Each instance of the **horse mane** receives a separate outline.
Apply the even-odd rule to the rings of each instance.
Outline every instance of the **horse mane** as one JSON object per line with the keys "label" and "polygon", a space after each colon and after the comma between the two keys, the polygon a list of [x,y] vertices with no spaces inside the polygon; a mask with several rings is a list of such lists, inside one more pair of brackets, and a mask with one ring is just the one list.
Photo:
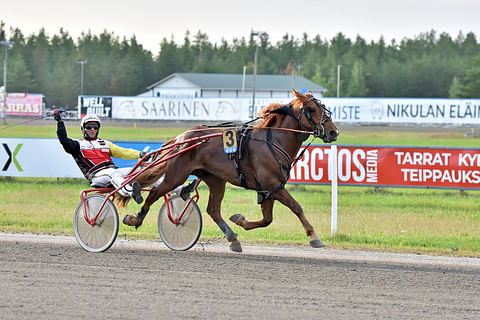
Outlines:
{"label": "horse mane", "polygon": [[[259,116],[261,118],[265,121],[261,121],[254,126],[256,128],[272,127],[277,121],[280,122],[287,113],[282,112],[276,113],[272,113],[272,111],[279,109],[286,106],[286,105],[278,103],[272,103],[260,111]],[[314,96],[310,93],[302,94],[295,90],[293,90],[295,97],[295,99],[291,101],[289,105],[292,110],[293,114],[297,114],[300,110],[301,107],[305,104]]]}

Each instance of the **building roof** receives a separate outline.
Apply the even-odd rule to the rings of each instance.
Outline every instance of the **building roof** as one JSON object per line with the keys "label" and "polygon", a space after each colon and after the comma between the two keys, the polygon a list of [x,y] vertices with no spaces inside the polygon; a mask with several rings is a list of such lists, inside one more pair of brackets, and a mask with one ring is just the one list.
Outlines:
{"label": "building roof", "polygon": [[[148,89],[149,90],[175,77],[180,77],[202,89],[218,89],[241,90],[242,88],[243,74],[229,74],[207,73],[174,73],[149,86]],[[292,90],[293,80],[291,75],[263,75],[258,74],[256,78],[255,90]],[[313,91],[318,91],[325,92],[327,89],[301,76],[295,76],[294,81],[295,88],[298,90],[305,89]],[[245,75],[245,89],[250,91],[253,87],[253,75]]]}

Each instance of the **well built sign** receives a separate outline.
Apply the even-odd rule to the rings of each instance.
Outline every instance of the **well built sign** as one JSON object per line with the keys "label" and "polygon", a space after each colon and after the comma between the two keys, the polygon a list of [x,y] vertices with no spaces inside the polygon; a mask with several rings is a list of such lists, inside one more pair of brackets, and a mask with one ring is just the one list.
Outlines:
{"label": "well built sign", "polygon": [[[480,189],[480,148],[438,148],[416,147],[372,146],[359,146],[337,145],[337,179],[339,185],[376,186],[452,188],[465,189]],[[9,138],[0,138],[0,176],[33,177],[61,177],[82,178],[83,176],[70,155],[65,153],[57,139]],[[332,170],[330,160],[332,150],[329,145],[317,145],[308,147],[302,157],[291,171],[289,183],[302,184],[330,184],[332,179],[331,174]],[[117,141],[116,143],[123,147],[147,151],[156,150],[162,147],[160,143]],[[135,161],[113,159],[119,167],[133,166]]]}

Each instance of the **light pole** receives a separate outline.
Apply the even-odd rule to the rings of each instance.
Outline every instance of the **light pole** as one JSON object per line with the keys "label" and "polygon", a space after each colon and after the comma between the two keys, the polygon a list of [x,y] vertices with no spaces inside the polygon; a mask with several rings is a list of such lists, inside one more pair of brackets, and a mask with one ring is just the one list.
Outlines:
{"label": "light pole", "polygon": [[295,60],[291,60],[291,64],[292,68],[291,67],[292,77],[292,88],[295,89],[295,78],[296,66],[297,68],[296,62]]}
{"label": "light pole", "polygon": [[242,85],[242,98],[243,98],[245,90],[245,82],[246,74],[247,66],[243,66],[243,70]]}
{"label": "light pole", "polygon": [[3,123],[6,123],[6,110],[7,106],[6,102],[7,96],[7,67],[8,53],[8,49],[13,48],[14,43],[15,42],[11,41],[2,40],[1,42],[0,40],[0,46],[5,46],[5,52],[3,70],[3,93],[2,91],[3,97],[3,107],[0,113],[0,117],[3,118]]}
{"label": "light pole", "polygon": [[337,65],[337,98],[341,97],[340,96],[340,73],[341,65]]}
{"label": "light pole", "polygon": [[[254,118],[255,108],[255,102],[256,84],[257,68],[259,47],[258,42],[255,41],[256,45],[256,47],[254,57],[254,65],[253,76],[252,97],[252,105],[251,116],[252,120]],[[261,41],[265,41],[268,40],[269,35],[265,32],[253,31],[252,30],[251,35],[253,41],[255,36],[259,37]]]}
{"label": "light pole", "polygon": [[84,64],[87,64],[88,60],[86,59],[82,60],[78,60],[77,63],[79,63],[81,66],[81,74],[80,83],[81,91],[81,95],[83,95],[84,91]]}

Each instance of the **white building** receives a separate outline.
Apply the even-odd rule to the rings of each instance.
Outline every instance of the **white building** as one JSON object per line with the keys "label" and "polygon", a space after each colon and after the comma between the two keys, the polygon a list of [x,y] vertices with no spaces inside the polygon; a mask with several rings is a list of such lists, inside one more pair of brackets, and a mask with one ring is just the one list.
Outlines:
{"label": "white building", "polygon": [[[138,95],[144,97],[175,98],[251,98],[253,94],[253,75],[231,74],[197,73],[174,73],[155,83],[149,86],[147,92]],[[327,89],[314,83],[311,81],[300,76],[280,75],[257,75],[255,83],[255,98],[288,98],[292,97],[292,87],[299,91],[304,89],[309,90],[317,97],[322,97]]]}

